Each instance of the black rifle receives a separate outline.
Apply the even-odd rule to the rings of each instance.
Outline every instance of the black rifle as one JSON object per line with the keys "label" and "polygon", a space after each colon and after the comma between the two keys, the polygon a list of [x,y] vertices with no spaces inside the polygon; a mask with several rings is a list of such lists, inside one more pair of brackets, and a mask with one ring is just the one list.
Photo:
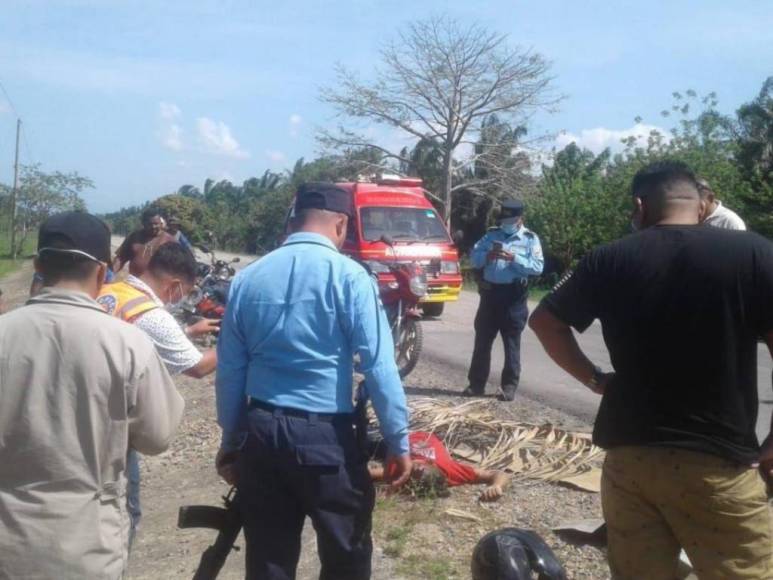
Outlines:
{"label": "black rifle", "polygon": [[355,395],[355,403],[353,417],[353,423],[358,444],[364,455],[370,456],[370,448],[368,436],[368,431],[369,423],[367,409],[367,405],[369,396],[364,381],[361,381]]}
{"label": "black rifle", "polygon": [[242,520],[239,508],[239,497],[236,488],[232,487],[223,499],[225,507],[203,506],[180,506],[178,517],[178,528],[182,529],[197,528],[205,528],[219,530],[218,535],[213,545],[209,546],[202,555],[193,580],[215,580],[231,551],[240,549],[234,544],[242,528]]}

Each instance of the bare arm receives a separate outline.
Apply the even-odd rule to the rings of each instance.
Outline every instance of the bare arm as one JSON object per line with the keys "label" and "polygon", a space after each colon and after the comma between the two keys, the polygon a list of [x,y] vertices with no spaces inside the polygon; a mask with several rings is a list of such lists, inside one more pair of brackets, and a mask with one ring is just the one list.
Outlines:
{"label": "bare arm", "polygon": [[[764,341],[766,342],[768,349],[772,359],[773,359],[773,330],[770,330],[764,337]],[[770,432],[769,437],[773,437],[773,417],[772,415],[771,420]],[[771,387],[773,387],[773,373],[771,376]]]}
{"label": "bare arm", "polygon": [[[770,432],[761,446],[760,457],[760,468],[763,475],[769,483],[773,482],[773,417],[771,417],[771,423]],[[764,338],[771,356],[773,359],[773,330],[767,332]],[[771,382],[773,387],[773,375],[771,375]]]}
{"label": "bare arm", "polygon": [[124,265],[125,264],[121,258],[121,257],[116,255],[113,260],[111,265],[111,269],[112,269],[114,273],[116,273],[120,272]]}
{"label": "bare arm", "polygon": [[186,335],[190,338],[200,337],[212,333],[219,331],[221,321],[217,319],[210,319],[204,318],[193,324],[186,327],[184,331]]}
{"label": "bare arm", "polygon": [[481,483],[489,485],[480,495],[480,501],[487,502],[491,502],[496,501],[501,498],[510,479],[509,475],[502,471],[490,470],[486,470],[473,467],[476,478],[476,483]]}
{"label": "bare arm", "polygon": [[118,273],[130,259],[128,255],[130,248],[129,242],[131,235],[127,236],[116,251],[116,253],[111,265],[114,273]]}
{"label": "bare arm", "polygon": [[504,471],[492,470],[487,470],[473,467],[476,477],[476,483],[505,486],[509,481],[510,477]]}
{"label": "bare arm", "polygon": [[214,372],[217,366],[217,354],[215,349],[211,349],[204,352],[202,357],[198,364],[182,373],[188,376],[199,379],[204,377]]}
{"label": "bare arm", "polygon": [[[534,312],[529,321],[529,326],[535,333],[550,357],[563,369],[581,383],[586,384],[592,379],[594,372],[594,365],[582,351],[570,326],[559,319],[541,304]],[[605,382],[601,386],[596,392],[602,393]]]}

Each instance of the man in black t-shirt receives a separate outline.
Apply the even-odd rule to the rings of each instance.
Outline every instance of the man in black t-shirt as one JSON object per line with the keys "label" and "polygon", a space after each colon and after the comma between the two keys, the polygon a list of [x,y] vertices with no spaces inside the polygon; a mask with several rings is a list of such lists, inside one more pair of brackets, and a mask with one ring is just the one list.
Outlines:
{"label": "man in black t-shirt", "polygon": [[[608,526],[610,567],[615,578],[676,578],[679,548],[685,548],[700,578],[773,578],[771,522],[764,479],[770,477],[773,460],[773,438],[769,436],[760,448],[755,432],[758,405],[757,382],[757,338],[763,335],[773,355],[773,244],[756,234],[698,226],[704,208],[693,173],[683,164],[664,162],[642,169],[633,180],[634,221],[643,231],[593,250],[546,296],[529,322],[550,356],[576,379],[603,396],[594,429],[594,442],[608,450],[602,477],[602,505]],[[615,372],[606,374],[593,365],[579,348],[571,329],[583,332],[598,318]]]}

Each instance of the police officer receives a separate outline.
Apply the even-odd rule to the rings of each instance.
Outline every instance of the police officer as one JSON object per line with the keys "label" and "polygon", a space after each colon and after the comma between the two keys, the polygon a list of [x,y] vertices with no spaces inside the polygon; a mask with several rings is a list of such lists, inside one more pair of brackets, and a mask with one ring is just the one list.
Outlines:
{"label": "police officer", "polygon": [[313,183],[302,185],[297,194],[291,224],[293,232],[279,248],[243,270],[234,278],[219,340],[216,390],[218,418],[224,434],[217,462],[220,474],[238,486],[245,530],[247,578],[266,580],[295,578],[304,518],[309,515],[317,533],[322,580],[369,579],[371,570],[371,520],[375,493],[367,467],[367,457],[355,434],[352,399],[353,354],[359,354],[358,370],[362,372],[388,449],[398,466],[391,484],[402,485],[410,474],[407,404],[395,362],[391,332],[373,280],[362,266],[340,253],[352,212],[351,194],[331,184]]}
{"label": "police officer", "polygon": [[520,339],[528,317],[528,277],[541,274],[544,260],[539,238],[523,225],[524,203],[516,199],[509,199],[503,202],[499,216],[499,226],[488,231],[485,236],[476,243],[471,254],[472,267],[479,271],[478,282],[480,300],[475,322],[475,342],[473,355],[468,375],[469,385],[462,394],[469,396],[482,396],[489,376],[492,345],[498,333],[502,335],[505,352],[505,362],[501,377],[501,389],[500,400],[513,401],[520,377]]}

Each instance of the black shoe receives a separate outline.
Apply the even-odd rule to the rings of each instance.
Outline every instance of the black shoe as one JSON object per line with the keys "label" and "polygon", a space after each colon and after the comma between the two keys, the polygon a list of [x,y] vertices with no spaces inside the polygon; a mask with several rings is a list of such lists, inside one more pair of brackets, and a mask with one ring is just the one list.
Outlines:
{"label": "black shoe", "polygon": [[497,398],[501,401],[505,401],[509,402],[514,400],[517,388],[517,385],[505,385],[501,387],[500,393]]}
{"label": "black shoe", "polygon": [[476,389],[471,386],[469,386],[462,391],[461,395],[467,397],[484,397],[485,395],[483,389]]}

